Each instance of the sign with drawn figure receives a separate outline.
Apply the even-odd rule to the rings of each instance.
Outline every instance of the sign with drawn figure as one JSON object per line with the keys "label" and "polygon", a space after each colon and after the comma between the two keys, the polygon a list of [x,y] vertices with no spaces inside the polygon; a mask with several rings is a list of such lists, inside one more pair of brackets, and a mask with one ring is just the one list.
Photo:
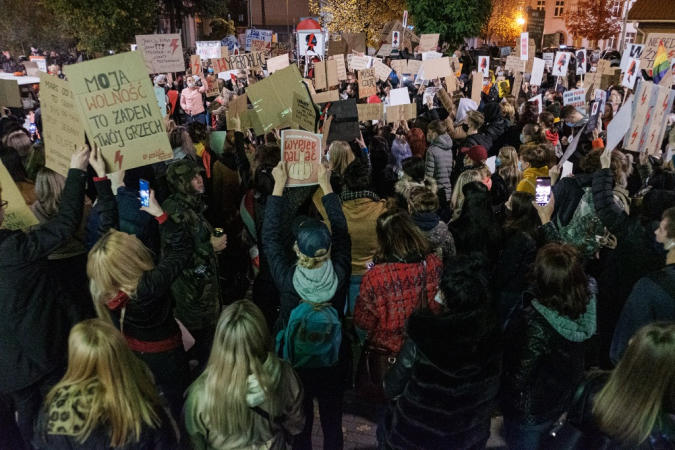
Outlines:
{"label": "sign with drawn figure", "polygon": [[325,52],[324,34],[319,30],[305,30],[297,32],[298,38],[297,42],[298,48],[298,57],[311,56],[323,56]]}
{"label": "sign with drawn figure", "polygon": [[558,76],[563,77],[567,76],[568,67],[570,60],[571,54],[568,52],[557,52],[555,56],[552,73],[553,76]]}
{"label": "sign with drawn figure", "polygon": [[628,44],[622,55],[620,66],[622,72],[625,72],[630,58],[636,59],[640,59],[645,45],[639,44]]}
{"label": "sign with drawn figure", "polygon": [[185,69],[185,64],[180,34],[155,34],[151,35],[136,35],[136,41],[138,50],[142,53],[148,73],[152,74],[170,72],[183,72]]}
{"label": "sign with drawn figure", "polygon": [[640,73],[640,59],[629,58],[628,64],[623,76],[621,84],[625,87],[632,90],[634,89],[635,83]]}
{"label": "sign with drawn figure", "polygon": [[489,77],[490,61],[490,57],[488,56],[479,56],[478,59],[478,70],[482,75],[483,79]]}
{"label": "sign with drawn figure", "polygon": [[318,135],[310,132],[293,129],[281,130],[282,160],[287,164],[288,178],[285,186],[292,187],[312,185],[318,184],[318,173],[321,162],[321,151],[322,135]]}
{"label": "sign with drawn figure", "polygon": [[91,145],[99,145],[109,173],[125,169],[129,169],[172,159],[173,154],[151,82],[148,76],[142,54],[138,52],[127,52],[64,67],[78,108],[81,121]]}
{"label": "sign with drawn figure", "polygon": [[400,32],[395,30],[392,34],[392,39],[391,48],[393,49],[397,49],[400,47],[401,39]]}
{"label": "sign with drawn figure", "polygon": [[587,54],[586,49],[581,49],[576,51],[576,75],[584,75],[587,71]]}

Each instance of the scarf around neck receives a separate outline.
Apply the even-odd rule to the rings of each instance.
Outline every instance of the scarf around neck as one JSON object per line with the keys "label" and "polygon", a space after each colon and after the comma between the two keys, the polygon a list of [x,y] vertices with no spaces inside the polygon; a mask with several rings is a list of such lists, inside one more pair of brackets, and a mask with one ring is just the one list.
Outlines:
{"label": "scarf around neck", "polygon": [[315,303],[322,303],[329,302],[334,296],[338,286],[338,279],[333,267],[332,261],[329,258],[320,268],[310,269],[301,266],[297,266],[293,276],[293,284],[301,299]]}
{"label": "scarf around neck", "polygon": [[353,191],[343,190],[340,194],[340,198],[343,202],[353,200],[364,198],[368,198],[376,202],[380,202],[380,197],[376,194],[374,192],[365,190],[363,191]]}

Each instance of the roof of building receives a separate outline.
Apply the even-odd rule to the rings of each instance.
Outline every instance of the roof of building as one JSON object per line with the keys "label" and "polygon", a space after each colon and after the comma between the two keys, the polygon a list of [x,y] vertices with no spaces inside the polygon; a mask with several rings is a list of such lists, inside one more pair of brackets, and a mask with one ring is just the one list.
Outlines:
{"label": "roof of building", "polygon": [[675,8],[669,7],[664,7],[664,3],[663,0],[637,0],[628,13],[628,20],[635,21],[661,21],[668,22],[675,21]]}

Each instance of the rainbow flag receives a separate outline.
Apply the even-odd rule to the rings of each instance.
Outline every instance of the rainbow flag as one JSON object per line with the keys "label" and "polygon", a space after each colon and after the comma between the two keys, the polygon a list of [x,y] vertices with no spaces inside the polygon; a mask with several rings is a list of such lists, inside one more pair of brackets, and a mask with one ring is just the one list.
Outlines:
{"label": "rainbow flag", "polygon": [[659,45],[654,62],[653,67],[653,83],[657,86],[667,73],[669,69],[669,62],[667,54],[662,40]]}

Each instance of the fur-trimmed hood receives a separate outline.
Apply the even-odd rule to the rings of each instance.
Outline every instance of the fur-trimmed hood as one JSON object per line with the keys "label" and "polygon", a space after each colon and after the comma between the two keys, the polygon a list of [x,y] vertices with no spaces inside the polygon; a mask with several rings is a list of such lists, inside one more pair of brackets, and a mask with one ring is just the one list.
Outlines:
{"label": "fur-trimmed hood", "polygon": [[403,197],[407,200],[413,187],[426,187],[430,189],[436,195],[438,190],[438,185],[436,180],[426,175],[423,182],[419,182],[415,181],[408,175],[404,174],[400,180],[396,182],[395,187],[395,192]]}

